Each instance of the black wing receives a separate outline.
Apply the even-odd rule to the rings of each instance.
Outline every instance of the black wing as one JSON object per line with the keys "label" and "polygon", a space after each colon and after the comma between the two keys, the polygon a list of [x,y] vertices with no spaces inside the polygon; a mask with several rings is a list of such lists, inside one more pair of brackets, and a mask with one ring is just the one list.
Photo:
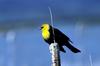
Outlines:
{"label": "black wing", "polygon": [[[69,48],[72,52],[77,53],[81,51],[70,44],[72,43],[73,42],[69,39],[71,38],[69,38],[64,34],[62,32],[55,28],[54,30],[56,39],[56,42],[60,44],[58,45],[62,45],[60,46],[64,45]],[[71,43],[70,43],[70,42],[71,42]]]}
{"label": "black wing", "polygon": [[54,28],[55,37],[58,39],[59,37],[59,40],[65,41],[66,40],[72,42],[70,43],[74,43],[70,40],[70,38],[66,36],[66,35],[56,28]]}

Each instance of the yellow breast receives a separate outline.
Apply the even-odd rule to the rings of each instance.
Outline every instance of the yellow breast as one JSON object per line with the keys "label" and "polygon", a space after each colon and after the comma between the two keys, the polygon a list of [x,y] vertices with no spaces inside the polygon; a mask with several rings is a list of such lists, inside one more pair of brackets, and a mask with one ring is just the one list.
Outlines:
{"label": "yellow breast", "polygon": [[49,31],[42,31],[42,34],[43,38],[47,40],[49,37],[50,39],[50,35]]}

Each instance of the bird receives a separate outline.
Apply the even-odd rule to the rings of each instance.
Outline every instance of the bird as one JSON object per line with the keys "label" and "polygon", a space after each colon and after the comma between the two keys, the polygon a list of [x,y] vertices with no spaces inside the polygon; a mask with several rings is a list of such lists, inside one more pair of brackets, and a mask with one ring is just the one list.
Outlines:
{"label": "bird", "polygon": [[49,44],[50,45],[52,43],[54,43],[54,39],[57,44],[58,44],[59,50],[65,53],[66,52],[64,48],[62,47],[65,46],[68,48],[69,48],[69,51],[70,49],[73,53],[77,53],[81,52],[81,51],[72,45],[70,45],[74,43],[69,39],[71,38],[68,37],[62,32],[58,29],[54,27],[49,24],[45,23],[46,24],[42,24],[40,28],[42,35],[43,38],[45,42]]}

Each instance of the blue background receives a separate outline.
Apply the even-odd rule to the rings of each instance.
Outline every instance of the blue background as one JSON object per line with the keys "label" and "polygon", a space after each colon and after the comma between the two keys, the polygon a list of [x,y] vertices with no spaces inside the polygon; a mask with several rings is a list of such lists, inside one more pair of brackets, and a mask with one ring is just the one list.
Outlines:
{"label": "blue background", "polygon": [[100,32],[100,1],[98,0],[0,0],[0,66],[51,66],[51,55],[49,52],[49,45],[43,41],[41,34],[41,32],[39,29],[42,23],[49,23],[50,25],[50,16],[48,6],[51,7],[53,15],[54,26],[59,29],[69,37],[70,37],[73,42],[74,42],[73,45],[81,50],[81,53],[75,54],[71,52],[68,48],[64,47],[66,49],[66,53],[60,53],[61,55],[61,62],[62,66],[90,66],[91,64],[90,60],[91,58],[93,66],[100,66],[100,34],[99,36]]}

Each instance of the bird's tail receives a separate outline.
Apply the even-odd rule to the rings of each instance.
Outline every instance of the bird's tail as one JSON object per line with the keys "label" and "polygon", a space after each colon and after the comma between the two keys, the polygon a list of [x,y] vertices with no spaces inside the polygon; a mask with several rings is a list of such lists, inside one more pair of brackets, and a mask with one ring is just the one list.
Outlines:
{"label": "bird's tail", "polygon": [[69,48],[72,52],[76,53],[81,52],[81,51],[70,44],[70,42],[69,42],[66,44],[64,45]]}

